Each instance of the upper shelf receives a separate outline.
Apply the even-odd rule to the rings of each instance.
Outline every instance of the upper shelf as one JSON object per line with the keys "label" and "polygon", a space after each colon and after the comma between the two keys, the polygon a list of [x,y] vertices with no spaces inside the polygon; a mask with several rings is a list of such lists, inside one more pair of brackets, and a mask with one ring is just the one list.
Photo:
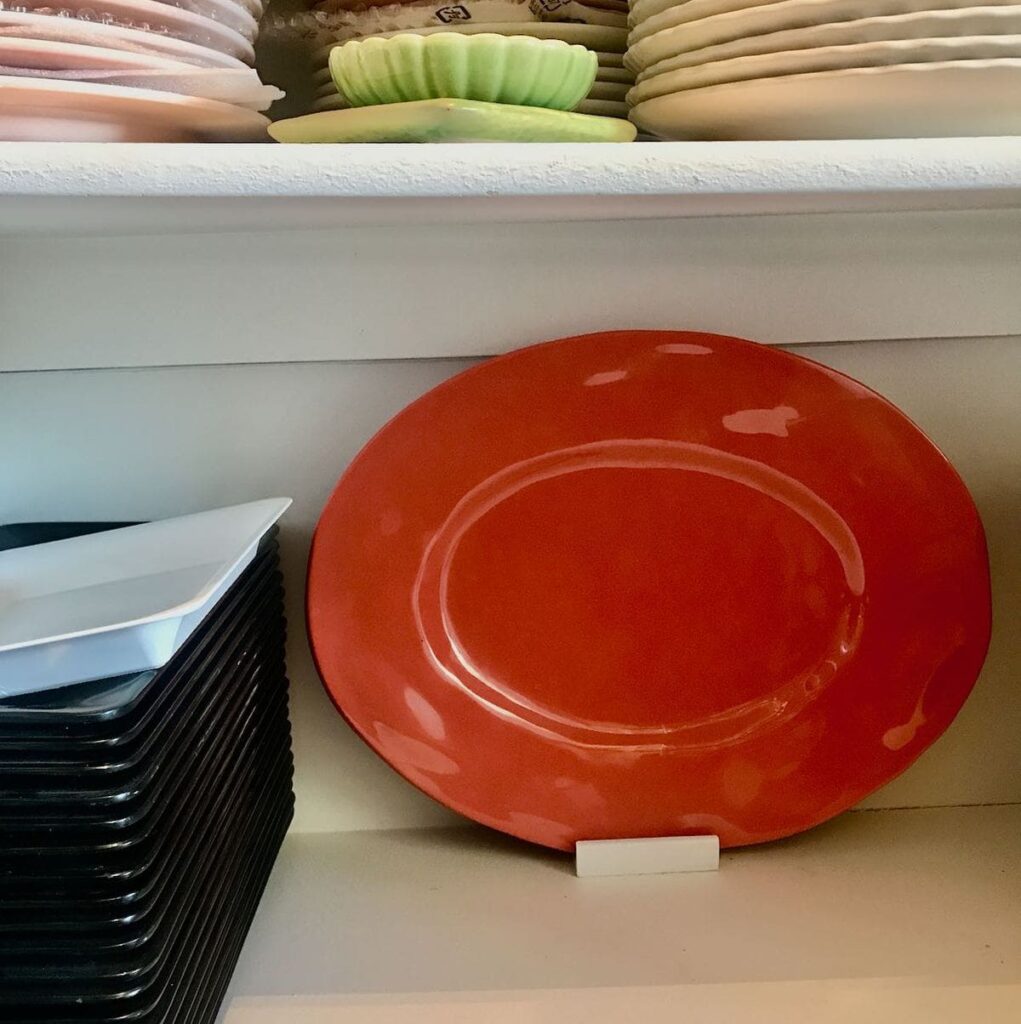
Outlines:
{"label": "upper shelf", "polygon": [[879,210],[939,210],[1021,206],[1021,138],[607,145],[368,145],[356,146],[37,144],[0,144],[0,233],[99,233],[312,227],[359,223],[550,219],[577,220]]}

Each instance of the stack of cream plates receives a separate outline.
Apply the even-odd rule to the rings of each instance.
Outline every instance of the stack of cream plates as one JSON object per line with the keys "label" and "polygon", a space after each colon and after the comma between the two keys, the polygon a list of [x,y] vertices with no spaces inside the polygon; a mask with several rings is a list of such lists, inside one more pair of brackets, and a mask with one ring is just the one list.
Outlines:
{"label": "stack of cream plates", "polygon": [[638,78],[628,96],[632,120],[643,130],[665,139],[790,139],[965,136],[1021,134],[1021,0],[970,7],[957,0],[631,0],[629,47],[623,62]]}
{"label": "stack of cream plates", "polygon": [[[635,82],[635,74],[625,69],[623,58],[627,34],[625,29],[609,26],[580,24],[567,22],[521,22],[508,23],[454,23],[442,26],[403,30],[420,34],[429,34],[437,32],[456,32],[465,34],[492,33],[504,35],[526,35],[541,38],[558,39],[588,47],[597,52],[598,66],[596,78],[589,95],[575,108],[578,112],[626,119],[628,112],[626,97],[629,89]],[[317,49],[313,57],[315,97],[311,110],[318,111],[344,108],[349,104],[338,91],[331,78],[328,66],[329,53],[335,43]],[[374,34],[384,38],[403,33],[386,32]]]}
{"label": "stack of cream plates", "polygon": [[265,138],[268,119],[261,113],[282,93],[262,83],[252,65],[263,0],[62,0],[57,7],[48,0],[19,0],[15,8],[0,8],[0,141],[161,141],[244,140]]}

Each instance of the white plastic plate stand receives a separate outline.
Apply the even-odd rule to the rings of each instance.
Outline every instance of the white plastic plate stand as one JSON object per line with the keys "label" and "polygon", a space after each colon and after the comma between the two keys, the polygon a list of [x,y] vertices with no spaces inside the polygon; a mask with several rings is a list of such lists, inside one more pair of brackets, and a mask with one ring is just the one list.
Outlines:
{"label": "white plastic plate stand", "polygon": [[716,835],[693,836],[579,841],[576,845],[576,873],[578,877],[591,877],[716,871],[719,867],[720,843]]}

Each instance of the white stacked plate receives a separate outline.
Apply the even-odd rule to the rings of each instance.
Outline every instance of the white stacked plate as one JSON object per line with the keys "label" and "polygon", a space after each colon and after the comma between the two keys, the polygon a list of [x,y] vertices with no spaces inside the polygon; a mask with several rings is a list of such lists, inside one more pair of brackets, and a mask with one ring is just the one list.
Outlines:
{"label": "white stacked plate", "polygon": [[290,498],[273,498],[0,552],[0,698],[68,685],[75,682],[162,668],[180,648],[255,557],[261,540],[291,504]]}
{"label": "white stacked plate", "polygon": [[264,138],[268,119],[261,114],[282,93],[263,84],[252,66],[263,0],[61,0],[58,10],[49,0],[19,0],[16,10],[0,10],[0,141],[155,141],[246,140]]}
{"label": "white stacked plate", "polygon": [[667,139],[795,139],[1021,135],[1021,0],[973,6],[954,0],[632,0],[626,67],[638,77],[628,96],[632,119],[642,130]]}
{"label": "white stacked plate", "polygon": [[[624,67],[623,53],[627,42],[627,31],[620,28],[564,22],[516,22],[484,24],[453,24],[445,26],[408,30],[417,34],[431,34],[438,31],[471,34],[489,32],[504,35],[523,35],[563,40],[569,43],[582,45],[596,51],[598,60],[597,74],[592,90],[577,108],[577,112],[624,118],[628,116],[626,97],[629,89],[635,82],[635,74]],[[315,98],[310,110],[315,111],[346,108],[348,102],[338,91],[331,78],[328,66],[329,53],[335,43],[317,50],[313,57]],[[389,32],[376,34],[383,38],[403,33]]]}

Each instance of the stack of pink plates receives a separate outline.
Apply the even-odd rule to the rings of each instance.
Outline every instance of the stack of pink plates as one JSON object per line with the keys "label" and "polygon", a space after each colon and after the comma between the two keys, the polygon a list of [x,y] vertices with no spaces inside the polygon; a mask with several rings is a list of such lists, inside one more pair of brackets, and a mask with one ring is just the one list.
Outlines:
{"label": "stack of pink plates", "polygon": [[265,139],[268,120],[261,112],[283,94],[262,83],[252,65],[263,0],[56,0],[20,0],[16,11],[0,9],[0,141],[248,141]]}
{"label": "stack of pink plates", "polygon": [[965,0],[631,0],[629,46],[624,63],[638,78],[628,96],[632,119],[644,130],[666,139],[721,139],[859,138],[1006,135],[1021,133],[1021,2],[1014,0],[971,7]]}

